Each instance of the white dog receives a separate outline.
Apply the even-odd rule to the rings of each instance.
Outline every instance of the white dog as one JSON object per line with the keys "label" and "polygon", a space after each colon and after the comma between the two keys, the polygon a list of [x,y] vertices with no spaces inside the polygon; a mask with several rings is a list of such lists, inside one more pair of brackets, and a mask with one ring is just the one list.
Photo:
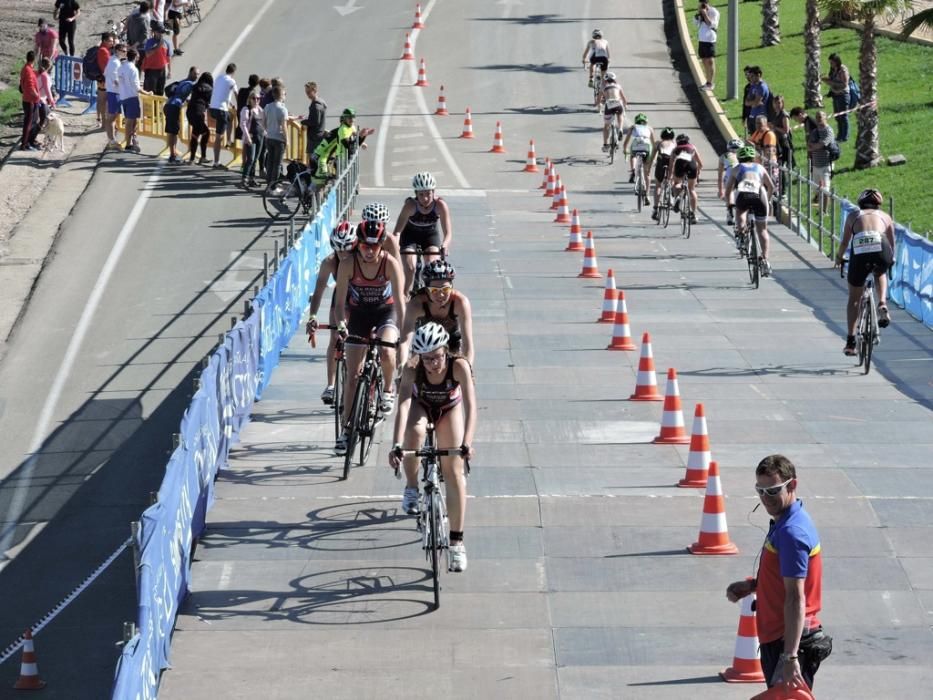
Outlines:
{"label": "white dog", "polygon": [[43,156],[50,154],[55,150],[64,152],[64,125],[62,121],[54,111],[50,111],[48,115],[47,121],[43,129],[45,137],[43,152]]}

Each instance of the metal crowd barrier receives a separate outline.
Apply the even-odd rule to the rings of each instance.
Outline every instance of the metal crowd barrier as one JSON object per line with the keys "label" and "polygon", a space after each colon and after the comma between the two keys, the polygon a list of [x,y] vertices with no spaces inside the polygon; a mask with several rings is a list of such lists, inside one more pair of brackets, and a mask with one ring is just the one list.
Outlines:
{"label": "metal crowd barrier", "polygon": [[85,80],[83,74],[83,58],[63,55],[59,55],[56,59],[54,66],[54,87],[58,97],[57,101],[59,105],[67,107],[72,106],[67,97],[71,97],[78,100],[87,100],[89,104],[82,114],[95,110],[97,105],[97,81]]}

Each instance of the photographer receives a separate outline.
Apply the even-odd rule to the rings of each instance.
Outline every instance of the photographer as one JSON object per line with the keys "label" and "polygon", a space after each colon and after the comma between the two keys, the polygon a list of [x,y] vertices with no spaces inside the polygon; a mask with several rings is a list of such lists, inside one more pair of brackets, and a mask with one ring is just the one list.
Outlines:
{"label": "photographer", "polygon": [[698,28],[698,55],[702,62],[707,79],[704,88],[713,90],[715,74],[715,46],[717,38],[717,32],[720,16],[719,11],[706,0],[701,0],[694,21]]}

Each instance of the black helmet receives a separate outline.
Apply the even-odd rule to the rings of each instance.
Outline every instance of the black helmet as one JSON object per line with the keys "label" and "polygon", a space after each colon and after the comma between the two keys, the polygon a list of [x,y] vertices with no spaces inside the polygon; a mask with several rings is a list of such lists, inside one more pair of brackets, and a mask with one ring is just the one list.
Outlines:
{"label": "black helmet", "polygon": [[859,208],[880,208],[883,202],[882,194],[877,189],[869,188],[862,191],[859,195],[857,201]]}
{"label": "black helmet", "polygon": [[676,136],[676,145],[685,145],[690,143],[690,139],[688,135],[681,133]]}

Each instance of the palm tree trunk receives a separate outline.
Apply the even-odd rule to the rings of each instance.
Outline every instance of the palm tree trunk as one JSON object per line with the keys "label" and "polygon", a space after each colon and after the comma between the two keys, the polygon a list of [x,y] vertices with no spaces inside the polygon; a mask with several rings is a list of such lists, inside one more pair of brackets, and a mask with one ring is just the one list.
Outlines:
{"label": "palm tree trunk", "polygon": [[781,42],[779,19],[779,0],[762,0],[762,46],[766,47],[778,44]]}
{"label": "palm tree trunk", "polygon": [[[877,104],[860,109],[857,113],[858,129],[854,168],[868,168],[878,166],[881,162],[879,142],[879,118]],[[860,75],[861,105],[876,101],[878,97],[877,72],[877,47],[875,41],[875,16],[866,16],[863,25],[859,64]]]}
{"label": "palm tree trunk", "polygon": [[805,66],[805,92],[804,103],[806,108],[810,109],[823,107],[823,101],[821,93],[820,68],[821,40],[821,30],[818,0],[807,0],[806,11],[806,22],[804,32],[806,57]]}

